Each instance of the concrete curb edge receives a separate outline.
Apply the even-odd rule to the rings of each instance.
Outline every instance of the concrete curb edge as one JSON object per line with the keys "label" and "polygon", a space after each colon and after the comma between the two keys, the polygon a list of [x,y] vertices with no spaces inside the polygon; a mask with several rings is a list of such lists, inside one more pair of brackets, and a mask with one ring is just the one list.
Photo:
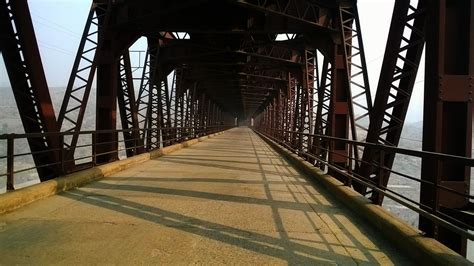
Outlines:
{"label": "concrete curb edge", "polygon": [[0,195],[0,215],[10,212],[37,201],[59,193],[65,191],[73,189],[103,178],[112,174],[128,168],[134,165],[169,154],[176,151],[189,147],[198,143],[222,134],[228,130],[189,140],[182,143],[176,144],[154,151],[138,155],[133,157],[73,173],[44,182]]}
{"label": "concrete curb edge", "polygon": [[421,265],[473,265],[469,261],[444,245],[432,238],[425,237],[415,228],[407,224],[380,206],[373,204],[367,199],[332,176],[325,174],[318,168],[312,165],[295,154],[258,132],[254,131],[256,133],[275,150],[300,171],[306,175],[309,181],[315,181],[322,186],[349,209],[378,229],[397,246]]}

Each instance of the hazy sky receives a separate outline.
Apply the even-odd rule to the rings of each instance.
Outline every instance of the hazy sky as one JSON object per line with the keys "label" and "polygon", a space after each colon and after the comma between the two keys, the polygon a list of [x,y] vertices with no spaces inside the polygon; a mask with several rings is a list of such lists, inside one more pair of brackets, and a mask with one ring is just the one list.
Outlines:
{"label": "hazy sky", "polygon": [[[73,62],[91,2],[90,0],[28,0],[31,12],[49,87],[65,87],[71,71]],[[374,97],[386,42],[394,0],[359,0],[359,9],[370,78],[371,87],[373,91]],[[419,73],[419,79],[416,84],[409,112],[409,121],[413,122],[422,120],[423,73],[425,68],[421,67]],[[0,86],[4,87],[9,85],[2,59],[0,56]],[[136,48],[146,49],[142,44]]]}

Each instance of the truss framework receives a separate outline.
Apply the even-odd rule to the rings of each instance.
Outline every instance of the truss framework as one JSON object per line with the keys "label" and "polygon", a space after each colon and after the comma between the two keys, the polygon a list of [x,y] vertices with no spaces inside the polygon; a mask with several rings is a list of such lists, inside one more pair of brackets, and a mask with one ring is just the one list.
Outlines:
{"label": "truss framework", "polygon": [[[427,58],[425,82],[423,150],[471,157],[472,91],[474,71],[473,23],[471,18],[474,5],[472,0],[460,1],[396,0],[385,56],[374,103],[371,94],[360,22],[356,1],[320,1],[292,0],[186,1],[182,3],[139,0],[124,4],[101,0],[94,1],[87,20],[60,111],[56,120],[39,54],[26,0],[0,0],[0,46],[25,132],[40,134],[28,140],[41,181],[82,168],[74,160],[87,105],[96,79],[97,83],[96,130],[92,137],[95,163],[105,163],[118,160],[116,113],[118,106],[128,157],[204,135],[213,127],[234,125],[236,117],[241,121],[253,120],[256,128],[289,145],[296,153],[379,204],[383,201],[382,193],[368,189],[363,185],[354,184],[341,173],[353,173],[386,190],[390,176],[389,171],[380,171],[375,164],[391,170],[395,159],[395,153],[381,153],[375,149],[336,140],[362,141],[396,147],[399,142],[425,43]],[[470,167],[423,158],[422,171],[421,201],[428,211],[462,218],[470,203],[466,197],[448,195],[431,184],[443,185],[459,193],[470,189]],[[128,48],[138,37],[146,37],[148,41],[140,87],[136,97]],[[467,240],[420,217],[420,229],[464,255]],[[222,11],[219,22],[214,21],[209,10],[211,2]],[[70,133],[64,137],[55,136],[58,131]],[[278,40],[278,33],[287,36],[287,40]],[[139,7],[145,3],[149,4],[150,11]],[[57,160],[69,162],[58,166]]]}

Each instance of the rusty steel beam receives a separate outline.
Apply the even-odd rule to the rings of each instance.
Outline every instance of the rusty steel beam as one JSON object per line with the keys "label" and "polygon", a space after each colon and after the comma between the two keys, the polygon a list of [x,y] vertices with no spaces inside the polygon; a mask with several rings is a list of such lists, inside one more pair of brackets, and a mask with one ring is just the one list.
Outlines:
{"label": "rusty steel beam", "polygon": [[[367,129],[370,123],[370,116],[372,108],[372,98],[369,83],[368,74],[362,35],[357,6],[356,2],[351,2],[350,6],[339,6],[339,14],[340,20],[339,22],[341,37],[343,45],[343,58],[344,58],[348,90],[347,91],[349,99],[349,107],[351,134],[352,139],[358,141],[364,141],[364,137],[367,133]],[[351,152],[356,160],[355,165],[359,165],[360,153],[361,147],[354,146]]]}
{"label": "rusty steel beam", "polygon": [[177,127],[181,127],[181,121],[178,120],[182,118],[183,109],[182,86],[183,86],[182,81],[182,69],[175,69],[173,73],[172,85],[170,89],[170,103],[171,115],[170,113],[171,126],[174,127],[173,132],[174,139],[171,143],[181,142],[181,129],[177,129]]}
{"label": "rusty steel beam", "polygon": [[[461,1],[431,0],[427,9],[425,86],[424,96],[423,137],[423,150],[466,157],[472,157],[472,130],[473,108],[472,99],[474,80],[474,0]],[[421,183],[421,189],[420,200],[427,211],[436,214],[447,214],[467,210],[470,200],[462,194],[469,194],[471,173],[470,168],[462,164],[425,158],[422,162],[421,171],[421,179],[449,188],[460,193],[461,195],[435,187],[427,183]],[[452,249],[465,256],[467,243],[466,238],[459,235],[420,216],[419,228],[428,235],[435,238]]]}
{"label": "rusty steel beam", "polygon": [[[295,129],[295,121],[297,118],[295,110],[297,109],[296,104],[296,80],[294,76],[290,73],[288,73],[287,92],[287,106],[286,115],[287,113],[286,122],[286,126],[285,124],[286,131],[294,131]],[[287,139],[288,143],[294,143],[295,141],[295,135],[290,133],[286,132],[287,136]]]}
{"label": "rusty steel beam", "polygon": [[[110,18],[111,7],[107,4],[93,4],[90,10],[79,46],[76,56],[71,74],[66,90],[58,118],[58,127],[60,131],[67,132],[78,133],[81,129],[84,116],[95,75],[97,67],[97,52],[101,47],[104,41],[99,38],[99,33],[104,32],[108,25]],[[64,139],[65,153],[64,157],[68,160],[67,167],[68,170],[73,170],[75,166],[74,160],[73,160],[76,147],[79,138],[79,134],[75,134]]]}
{"label": "rusty steel beam", "polygon": [[121,121],[122,125],[122,129],[131,131],[124,131],[123,135],[126,149],[126,153],[128,157],[134,156],[142,153],[145,151],[141,137],[138,118],[138,112],[136,104],[134,87],[133,82],[132,70],[130,60],[130,55],[128,49],[127,49],[122,56],[119,62],[119,71],[120,75],[119,82],[119,88],[117,92],[118,101],[118,105],[120,112]]}
{"label": "rusty steel beam", "polygon": [[[304,97],[304,103],[306,106],[304,111],[303,128],[303,132],[307,132],[313,135],[315,126],[316,112],[315,114],[316,107],[315,96],[317,92],[318,88],[318,78],[317,51],[312,49],[305,49],[303,59],[305,63],[304,67],[302,70],[302,81]],[[302,149],[304,152],[308,152],[312,150],[314,139],[304,135],[303,140],[303,145]]]}
{"label": "rusty steel beam", "polygon": [[[344,44],[336,44],[333,57],[331,59],[331,75],[331,97],[329,117],[329,126],[328,130],[329,136],[345,139],[349,139],[349,133],[351,113],[350,111],[351,99],[349,89],[349,82],[347,76],[347,65],[344,59]],[[344,143],[334,141],[329,143],[328,162],[341,168],[346,169],[348,165],[348,157],[350,152],[347,145]],[[328,172],[338,178],[337,172],[330,171]],[[340,181],[346,181],[345,179]]]}
{"label": "rusty steel beam", "polygon": [[[119,83],[119,66],[118,62],[114,60],[114,62],[102,62],[97,65],[97,85],[96,108],[96,131],[111,131],[116,130],[117,94]],[[97,133],[95,136],[93,153],[96,159],[95,163],[100,164],[104,164],[118,160],[118,133]]]}
{"label": "rusty steel beam", "polygon": [[[322,6],[320,2],[291,0],[272,2],[274,1],[259,1],[237,0],[234,2],[240,6],[244,7],[268,14],[281,17],[310,25],[315,28],[320,29],[329,30],[328,23],[326,15],[328,11],[326,7],[329,2],[327,0]],[[333,2],[331,6],[335,7]]]}
{"label": "rusty steel beam", "polygon": [[153,150],[161,148],[161,128],[163,124],[162,120],[163,116],[162,99],[161,95],[162,85],[158,76],[159,56],[159,42],[154,38],[148,37],[149,63],[149,75],[147,83],[142,81],[142,83],[147,85],[147,95],[142,94],[139,99],[147,97],[146,113],[145,114],[145,128],[150,129],[146,131],[146,142],[148,150]]}
{"label": "rusty steel beam", "polygon": [[[427,1],[419,1],[416,7],[412,5],[410,0],[400,0],[395,3],[385,54],[383,62],[369,128],[367,134],[367,142],[382,144],[397,147],[399,142],[419,67],[425,42],[426,13]],[[380,171],[369,164],[363,163],[354,170],[358,174],[386,187],[389,180],[389,172],[385,171],[383,176],[378,175]],[[361,159],[365,162],[380,162],[382,158],[380,153],[370,148],[366,148]],[[384,167],[391,169],[395,158],[395,153],[386,153],[383,159]],[[373,192],[370,196],[373,202],[381,204],[383,197],[381,193]],[[363,186],[354,183],[354,188],[362,194],[367,194],[367,189]]]}
{"label": "rusty steel beam", "polygon": [[[314,134],[322,136],[323,135],[329,135],[331,134],[329,130],[331,128],[330,123],[330,119],[332,96],[331,88],[332,88],[331,82],[332,74],[332,67],[329,62],[328,58],[325,57],[324,60],[321,73],[321,83],[317,92],[318,104],[316,110],[316,116]],[[315,137],[314,142],[313,148],[311,152],[317,156],[320,160],[325,161],[327,160],[327,149],[329,148],[329,144],[324,138],[320,137]],[[325,165],[317,160],[316,165],[323,170],[325,169]]]}
{"label": "rusty steel beam", "polygon": [[[149,45],[147,49],[145,57],[143,63],[143,68],[139,91],[136,101],[137,110],[138,116],[138,127],[144,129],[149,128],[148,123],[149,122],[147,114],[149,114],[149,109],[151,106],[149,101],[150,99],[150,92],[151,74],[153,70],[150,64],[150,58],[156,56],[156,46],[151,46]],[[144,131],[140,132],[141,137],[141,141],[145,143],[145,140],[148,133],[145,129]]]}
{"label": "rusty steel beam", "polygon": [[[27,1],[23,0],[8,1],[2,0],[0,4],[0,51],[3,56],[6,68],[23,127],[26,133],[49,133],[59,131],[48,87],[28,6]],[[28,138],[29,145],[40,180],[45,181],[60,175],[61,170],[57,163],[60,159],[59,154],[60,145],[58,137],[53,135],[40,137]]]}
{"label": "rusty steel beam", "polygon": [[[73,133],[80,131],[93,81],[97,73],[97,94],[96,129],[115,133],[93,133],[93,163],[107,163],[118,159],[118,137],[116,127],[116,109],[120,109],[122,128],[135,130],[124,133],[127,157],[213,132],[216,124],[233,123],[236,116],[242,125],[252,117],[260,131],[286,144],[305,159],[325,170],[327,162],[332,166],[327,172],[349,185],[351,177],[342,173],[354,173],[378,184],[380,193],[371,193],[363,186],[354,184],[353,188],[380,204],[390,174],[374,167],[373,161],[381,162],[388,170],[393,166],[394,154],[379,154],[372,148],[360,149],[351,140],[362,140],[366,132],[368,141],[393,146],[398,145],[424,43],[425,31],[428,31],[423,150],[471,157],[473,55],[473,1],[419,0],[417,8],[410,6],[410,0],[398,0],[396,4],[374,107],[372,102],[363,42],[356,1],[304,0],[261,1],[247,0],[220,1],[216,0],[173,2],[139,0],[124,2],[95,0],[86,24],[58,120],[56,124],[43,73],[25,0],[12,2],[5,0],[1,2],[1,48],[3,53],[25,129],[34,132],[52,132],[60,130]],[[451,218],[460,216],[470,203],[464,195],[469,190],[470,168],[447,161],[424,158],[422,165],[421,203],[426,211]],[[139,35],[148,38],[148,49],[139,93],[135,101],[128,47]],[[465,255],[465,239],[421,217],[419,229]],[[65,158],[72,163],[65,165],[66,171],[74,170],[74,154],[79,138],[77,134],[65,138]],[[62,146],[53,138],[42,143],[43,149]],[[325,58],[320,78],[318,66],[318,50]],[[23,6],[24,10],[18,13],[5,4]],[[435,185],[447,187],[458,193],[454,196]],[[292,35],[285,41],[277,40],[278,34]],[[50,167],[51,173],[40,174],[43,179],[51,177],[55,169]],[[168,85],[168,75],[174,70],[173,82]],[[27,84],[30,77],[37,83]],[[361,165],[360,159],[370,163]],[[327,136],[345,139],[339,141]]]}

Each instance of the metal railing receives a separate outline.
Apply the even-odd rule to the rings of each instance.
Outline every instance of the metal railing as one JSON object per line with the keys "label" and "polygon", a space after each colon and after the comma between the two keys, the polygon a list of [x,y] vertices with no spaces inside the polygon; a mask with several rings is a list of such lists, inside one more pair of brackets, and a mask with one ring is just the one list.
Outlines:
{"label": "metal railing", "polygon": [[[337,156],[344,156],[347,161],[347,168],[334,163],[330,163],[328,159],[330,155],[335,153],[330,148],[337,144],[346,146],[347,150],[352,151],[360,147],[373,149],[382,154],[394,153],[398,155],[403,155],[423,159],[429,158],[444,161],[454,162],[470,168],[474,167],[474,159],[470,158],[438,153],[400,148],[379,144],[362,142],[323,135],[305,133],[293,131],[286,131],[279,129],[272,129],[263,131],[253,128],[256,132],[270,139],[301,157],[316,166],[317,165],[324,171],[326,167],[329,171],[345,178],[344,184],[349,187],[355,182],[368,188],[388,198],[413,211],[437,224],[449,229],[470,240],[474,240],[474,224],[468,220],[459,220],[458,218],[423,204],[419,201],[414,200],[405,195],[392,189],[380,182],[376,182],[372,179],[359,175],[353,171],[355,167],[356,163],[362,164],[368,164],[378,170],[380,175],[385,171],[396,176],[425,185],[430,186],[434,189],[438,189],[456,196],[467,198],[471,205],[474,199],[474,195],[457,191],[445,186],[404,173],[383,166],[383,161],[377,162],[369,162],[358,159],[350,151],[347,156],[337,153]],[[311,139],[319,138],[327,143],[326,147],[318,147],[318,149],[326,152],[326,156],[322,157],[312,151],[308,142],[304,145],[298,145],[288,140],[287,136],[293,137],[297,135],[307,137],[307,139]],[[382,161],[385,156],[380,156]]]}
{"label": "metal railing", "polygon": [[[212,125],[214,126],[191,127],[172,127],[160,128],[138,129],[93,131],[69,132],[60,132],[29,134],[6,134],[0,135],[0,145],[6,145],[6,154],[0,154],[0,167],[6,160],[6,166],[4,170],[0,170],[0,179],[6,179],[6,187],[7,191],[11,191],[15,189],[15,177],[19,174],[44,168],[52,168],[56,169],[56,177],[66,174],[86,169],[102,164],[97,161],[97,157],[113,154],[119,159],[119,153],[125,153],[128,157],[155,150],[191,139],[197,138],[229,129],[234,127],[229,125]],[[51,136],[59,138],[59,148],[35,152],[25,151],[19,152],[15,152],[15,145],[20,141],[44,137],[45,136]],[[26,166],[20,169],[16,169],[16,162],[22,158],[27,158],[33,155],[44,154],[52,151],[59,153],[59,159],[54,163],[40,165],[36,165],[32,162],[28,162]],[[148,142],[142,139],[120,138],[120,134],[130,134],[138,131],[140,133],[155,132],[159,132],[160,139],[153,142]],[[63,139],[77,135],[86,143],[78,144],[75,148],[76,152],[76,156],[67,156],[68,149]],[[116,141],[106,141],[102,142],[98,141],[98,136],[102,134],[115,134]],[[97,153],[98,147],[115,144],[117,148],[106,152]],[[82,154],[78,155],[78,151],[87,147],[89,154]],[[148,147],[160,147],[153,149]],[[143,134],[135,134],[140,136]],[[70,167],[71,163],[74,167]]]}

